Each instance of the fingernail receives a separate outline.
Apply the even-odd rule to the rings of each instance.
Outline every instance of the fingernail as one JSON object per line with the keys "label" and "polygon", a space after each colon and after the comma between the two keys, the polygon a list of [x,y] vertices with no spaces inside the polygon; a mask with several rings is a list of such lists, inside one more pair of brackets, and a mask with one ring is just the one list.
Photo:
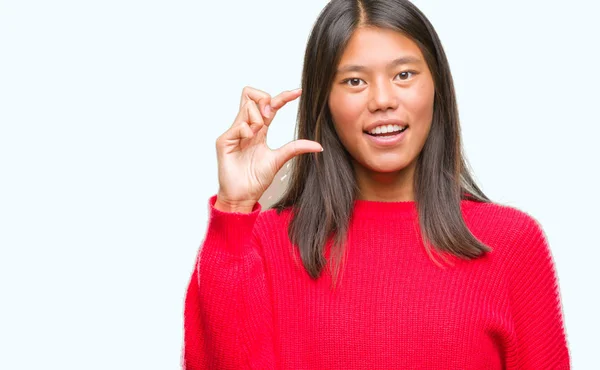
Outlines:
{"label": "fingernail", "polygon": [[321,148],[321,152],[325,151],[324,150],[322,146]]}
{"label": "fingernail", "polygon": [[266,105],[264,109],[264,114],[265,116],[269,116],[271,112],[271,108],[270,105]]}

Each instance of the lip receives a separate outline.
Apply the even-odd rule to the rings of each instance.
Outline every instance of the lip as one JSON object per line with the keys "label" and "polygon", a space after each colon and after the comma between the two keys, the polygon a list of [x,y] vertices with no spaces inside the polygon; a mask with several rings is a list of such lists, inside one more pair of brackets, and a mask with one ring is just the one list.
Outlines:
{"label": "lip", "polygon": [[378,126],[387,125],[398,125],[403,127],[408,126],[405,121],[394,119],[388,119],[384,120],[379,120],[375,122],[372,123],[365,128],[364,131],[366,133]]}
{"label": "lip", "polygon": [[373,136],[367,133],[363,133],[368,139],[372,143],[379,147],[389,147],[397,145],[403,142],[407,132],[409,128],[408,127],[399,134],[397,134],[390,136]]}

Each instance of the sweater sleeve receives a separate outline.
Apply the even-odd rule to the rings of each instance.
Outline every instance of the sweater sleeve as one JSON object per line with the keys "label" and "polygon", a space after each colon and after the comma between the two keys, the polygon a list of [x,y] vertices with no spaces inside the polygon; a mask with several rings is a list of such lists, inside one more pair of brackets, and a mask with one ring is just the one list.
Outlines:
{"label": "sweater sleeve", "polygon": [[275,362],[270,297],[266,281],[259,240],[253,231],[261,207],[258,202],[250,214],[221,212],[214,207],[216,195],[209,199],[209,219],[207,232],[196,261],[186,294],[184,313],[184,341],[182,359],[182,367],[186,370],[217,369],[275,369]]}
{"label": "sweater sleeve", "polygon": [[516,339],[514,351],[509,351],[507,358],[507,369],[570,369],[570,361],[563,315],[557,274],[547,239],[539,223],[532,217],[527,215],[516,244],[519,248],[516,253],[510,276],[510,291],[511,307]]}

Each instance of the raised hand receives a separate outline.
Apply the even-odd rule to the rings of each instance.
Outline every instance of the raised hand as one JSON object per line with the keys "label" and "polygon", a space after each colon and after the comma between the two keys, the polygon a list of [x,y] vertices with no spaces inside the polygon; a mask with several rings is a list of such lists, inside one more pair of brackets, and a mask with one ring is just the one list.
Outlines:
{"label": "raised hand", "polygon": [[266,138],[269,127],[278,110],[301,95],[301,89],[286,91],[272,98],[265,92],[249,87],[245,87],[242,92],[239,112],[232,126],[216,140],[218,166],[219,188],[215,205],[217,209],[232,212],[250,212],[271,183],[281,167],[292,158],[300,154],[323,151],[321,145],[315,141],[305,140],[295,140],[275,150],[271,150],[266,144]]}

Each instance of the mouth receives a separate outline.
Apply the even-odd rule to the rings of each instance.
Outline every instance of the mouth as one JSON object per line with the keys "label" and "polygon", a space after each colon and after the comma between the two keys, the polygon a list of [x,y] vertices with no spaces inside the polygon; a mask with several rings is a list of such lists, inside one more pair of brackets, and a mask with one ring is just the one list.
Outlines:
{"label": "mouth", "polygon": [[385,130],[382,126],[382,128],[377,128],[373,130],[367,131],[363,131],[366,137],[371,144],[378,148],[388,148],[395,147],[405,142],[406,131],[408,130],[408,126],[402,127],[399,126],[391,127],[388,126]]}
{"label": "mouth", "polygon": [[374,130],[369,131],[371,132],[364,131],[365,134],[375,137],[391,137],[396,135],[400,135],[400,134],[408,129],[408,127],[403,127],[403,128],[398,126],[390,127],[389,126],[386,128],[382,128],[381,130],[378,126],[378,128]]}

